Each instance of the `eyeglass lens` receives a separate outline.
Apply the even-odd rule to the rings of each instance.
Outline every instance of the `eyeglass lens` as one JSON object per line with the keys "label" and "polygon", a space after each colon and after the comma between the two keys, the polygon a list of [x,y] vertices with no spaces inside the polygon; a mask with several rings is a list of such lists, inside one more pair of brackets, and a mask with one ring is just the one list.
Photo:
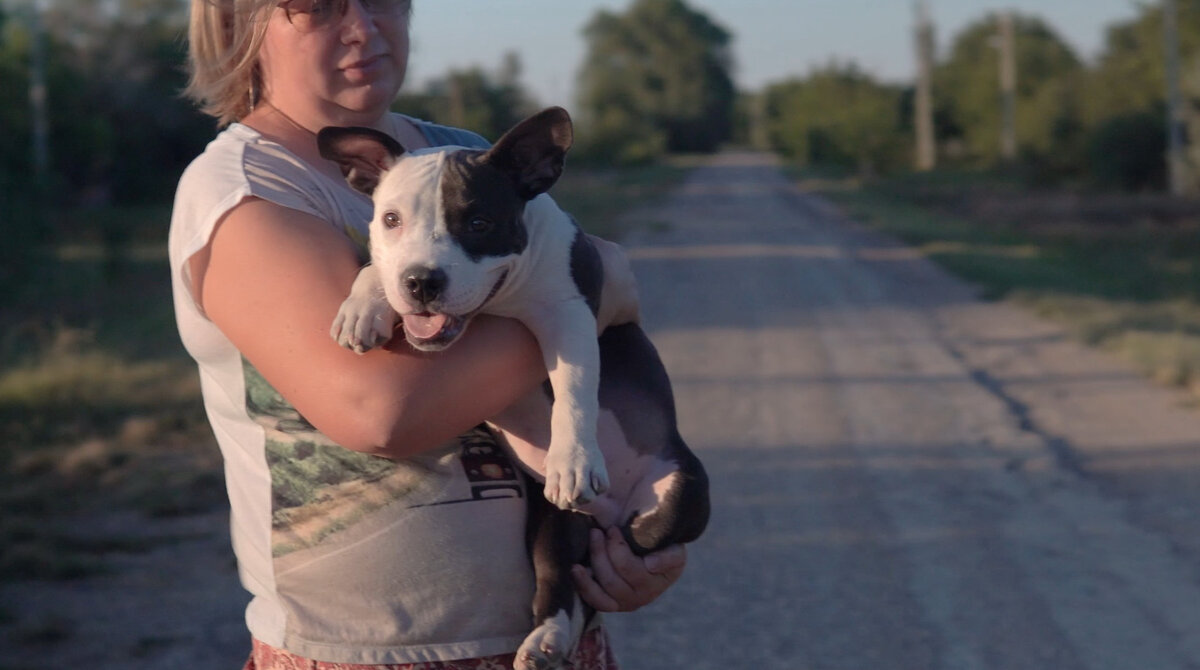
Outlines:
{"label": "eyeglass lens", "polygon": [[[278,4],[284,9],[289,22],[301,29],[312,29],[322,27],[345,16],[349,0],[290,0]],[[359,0],[363,10],[372,15],[383,15],[396,12],[410,5],[411,0]]]}

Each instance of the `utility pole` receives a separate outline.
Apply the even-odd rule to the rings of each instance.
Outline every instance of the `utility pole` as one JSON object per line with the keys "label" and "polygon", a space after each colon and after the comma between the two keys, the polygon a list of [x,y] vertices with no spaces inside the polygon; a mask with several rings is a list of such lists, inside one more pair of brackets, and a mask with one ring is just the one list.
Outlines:
{"label": "utility pole", "polygon": [[30,18],[31,45],[30,50],[30,80],[29,95],[32,124],[32,142],[31,151],[33,174],[40,189],[46,187],[49,173],[49,135],[47,101],[45,36],[42,21],[46,0],[35,0],[31,7]]}
{"label": "utility pole", "polygon": [[915,40],[917,63],[917,78],[914,105],[916,140],[915,168],[919,171],[927,171],[936,167],[936,143],[933,119],[932,88],[932,72],[935,48],[933,27],[926,0],[919,0],[915,3],[916,19]]}
{"label": "utility pole", "polygon": [[762,150],[771,150],[771,144],[767,129],[767,92],[765,88],[759,92],[751,96],[750,131],[749,139],[752,147]]}
{"label": "utility pole", "polygon": [[1189,189],[1185,152],[1184,115],[1180,85],[1180,63],[1176,0],[1163,0],[1164,47],[1165,51],[1167,90],[1167,132],[1168,136],[1167,161],[1169,173],[1169,185],[1171,194],[1177,196],[1186,194]]}
{"label": "utility pole", "polygon": [[1010,162],[1017,158],[1017,146],[1015,124],[1015,105],[1017,72],[1016,61],[1013,11],[1005,10],[998,16],[999,60],[999,71],[1001,102],[1001,130],[1000,147],[1002,160]]}

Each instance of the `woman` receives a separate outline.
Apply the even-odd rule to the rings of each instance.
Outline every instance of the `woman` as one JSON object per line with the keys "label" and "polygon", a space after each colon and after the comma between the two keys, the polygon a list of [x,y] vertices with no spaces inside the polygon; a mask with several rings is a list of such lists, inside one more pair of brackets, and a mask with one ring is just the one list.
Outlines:
{"label": "woman", "polygon": [[[247,668],[338,667],[507,667],[529,627],[532,578],[524,546],[525,491],[520,478],[486,431],[474,428],[546,378],[536,342],[521,324],[480,316],[456,346],[436,355],[418,354],[401,343],[360,356],[335,346],[329,327],[363,260],[360,240],[372,211],[369,200],[346,186],[337,166],[319,157],[314,134],[324,126],[368,126],[390,134],[410,149],[448,144],[482,147],[487,143],[473,134],[392,114],[387,110],[406,76],[411,0],[192,0],[190,34],[191,96],[226,128],[180,179],[172,221],[170,248],[177,318],[183,342],[199,365],[207,411],[225,458],[234,547],[243,583],[253,596],[246,615],[255,646]],[[678,546],[642,559],[632,555],[617,533],[593,535],[590,567],[574,573],[584,599],[601,611],[632,610],[653,600],[680,576],[685,558]],[[636,300],[624,255],[612,245],[598,241],[608,274],[599,321],[604,325],[636,317]],[[603,629],[589,629],[572,660],[573,668],[614,667]]]}

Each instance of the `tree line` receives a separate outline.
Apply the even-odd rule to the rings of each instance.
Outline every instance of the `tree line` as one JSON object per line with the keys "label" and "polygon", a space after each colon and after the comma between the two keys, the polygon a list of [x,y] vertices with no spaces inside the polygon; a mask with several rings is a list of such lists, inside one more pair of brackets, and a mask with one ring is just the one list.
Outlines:
{"label": "tree line", "polygon": [[[671,152],[707,152],[731,141],[753,142],[807,164],[838,165],[867,174],[912,168],[914,144],[913,86],[880,81],[851,62],[835,62],[755,92],[737,92],[734,81],[733,33],[683,0],[632,0],[623,11],[598,11],[581,32],[587,48],[577,81],[578,100],[572,110],[579,127],[579,154],[615,163],[653,160]],[[168,200],[179,172],[215,133],[214,124],[178,95],[185,83],[183,34],[188,4],[183,0],[76,0],[50,3],[42,18],[49,117],[49,170],[44,187],[56,193],[56,204],[99,205]],[[1044,20],[1018,15],[1014,23],[1017,78],[1015,121],[1019,164],[1043,181],[1084,181],[1102,186],[1135,189],[1161,188],[1164,180],[1165,90],[1161,8],[1147,3],[1132,21],[1110,26],[1101,57],[1089,65]],[[1001,165],[996,16],[984,16],[952,38],[933,71],[934,124],[939,164],[974,168]],[[31,149],[35,122],[28,95],[34,39],[31,27],[32,0],[0,0],[0,122],[0,208],[20,213],[38,190]],[[514,54],[493,65],[449,72],[418,90],[405,90],[396,108],[437,121],[467,127],[493,138],[539,105],[521,82],[521,61]],[[1200,109],[1200,0],[1180,0],[1179,24],[1185,67],[1184,89],[1193,109]],[[1199,114],[1192,114],[1193,135],[1200,136]]]}
{"label": "tree line", "polygon": [[[1016,165],[1040,184],[1064,183],[1131,190],[1160,190],[1165,186],[1166,96],[1162,9],[1158,3],[1141,5],[1137,18],[1109,26],[1101,55],[1089,65],[1044,21],[1031,15],[1014,16],[1016,80],[1015,101]],[[802,77],[771,85],[753,103],[765,130],[765,143],[805,164],[836,164],[864,172],[905,170],[913,166],[913,87],[880,82],[851,63],[833,62]],[[1006,164],[1001,148],[1000,54],[995,46],[999,15],[983,16],[953,37],[944,56],[935,63],[932,77],[934,122],[939,162],[955,167],[990,168]],[[1183,88],[1190,106],[1189,127],[1195,137],[1200,133],[1196,111],[1200,109],[1200,3],[1190,0],[1179,3],[1180,48],[1185,69]]]}

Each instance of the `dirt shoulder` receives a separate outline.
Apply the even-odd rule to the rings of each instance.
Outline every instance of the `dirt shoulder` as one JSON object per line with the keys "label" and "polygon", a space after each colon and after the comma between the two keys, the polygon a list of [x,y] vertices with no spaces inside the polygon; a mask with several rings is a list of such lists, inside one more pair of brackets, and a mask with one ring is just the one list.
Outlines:
{"label": "dirt shoulder", "polygon": [[229,541],[228,511],[217,509],[184,517],[156,519],[130,511],[98,511],[70,519],[59,529],[62,537],[74,539],[73,552],[89,560],[89,569],[75,579],[9,581],[0,584],[4,620],[0,630],[0,668],[6,670],[81,667],[120,670],[139,668],[238,668],[248,655],[249,644],[242,613],[248,598],[238,582]]}

